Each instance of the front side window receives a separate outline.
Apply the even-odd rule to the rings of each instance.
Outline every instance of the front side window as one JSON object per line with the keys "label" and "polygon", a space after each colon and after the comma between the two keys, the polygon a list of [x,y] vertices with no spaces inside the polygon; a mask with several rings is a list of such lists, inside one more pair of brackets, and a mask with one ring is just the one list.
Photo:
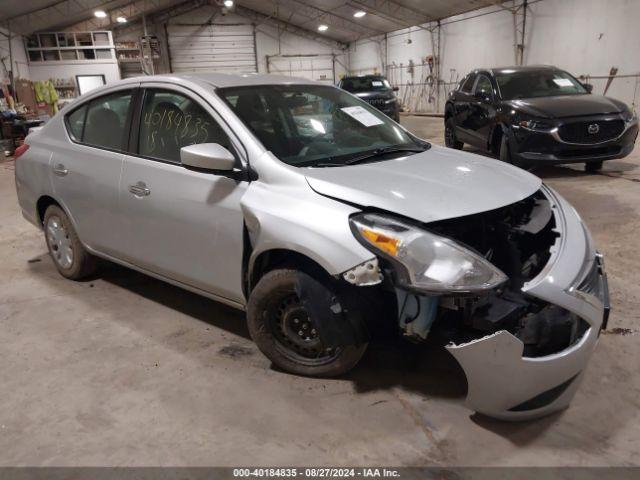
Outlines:
{"label": "front side window", "polygon": [[[73,121],[73,116],[78,110],[74,111],[68,118],[69,126],[75,138],[81,142],[93,146],[119,151],[124,151],[129,133],[126,127],[126,120],[131,106],[132,90],[118,92],[103,96],[93,100],[88,104],[83,131],[80,133],[77,123]],[[76,137],[79,132],[80,138]]]}
{"label": "front side window", "polygon": [[474,93],[482,92],[487,95],[493,97],[493,90],[491,82],[487,76],[483,75],[479,75],[478,80],[475,87]]}
{"label": "front side window", "polygon": [[460,91],[464,92],[465,93],[471,93],[476,76],[475,74],[469,74],[464,81],[461,86]]}
{"label": "front side window", "polygon": [[587,90],[574,78],[566,72],[558,70],[541,70],[537,71],[502,71],[495,76],[503,99],[508,100],[565,95],[588,94]]}
{"label": "front side window", "polygon": [[266,85],[218,89],[217,92],[263,144],[265,148],[287,164],[295,166],[340,166],[352,162],[369,152],[375,154],[391,149],[421,151],[429,146],[411,136],[382,113],[346,92],[333,87],[314,85]]}
{"label": "front side window", "polygon": [[174,91],[158,89],[146,89],[141,119],[138,151],[140,155],[174,163],[180,163],[180,149],[185,146],[203,143],[217,143],[231,150],[231,144],[229,138],[216,121],[194,100]]}

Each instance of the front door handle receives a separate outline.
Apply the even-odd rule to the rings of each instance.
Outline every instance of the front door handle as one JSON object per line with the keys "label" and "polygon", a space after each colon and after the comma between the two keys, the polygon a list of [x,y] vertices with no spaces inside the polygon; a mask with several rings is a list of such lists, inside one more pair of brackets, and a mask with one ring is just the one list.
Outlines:
{"label": "front door handle", "polygon": [[144,182],[140,181],[134,185],[130,185],[129,188],[130,193],[134,194],[137,197],[149,196],[151,192]]}
{"label": "front door handle", "polygon": [[66,176],[69,172],[69,170],[65,168],[66,167],[62,164],[56,164],[53,169],[53,173],[58,176]]}

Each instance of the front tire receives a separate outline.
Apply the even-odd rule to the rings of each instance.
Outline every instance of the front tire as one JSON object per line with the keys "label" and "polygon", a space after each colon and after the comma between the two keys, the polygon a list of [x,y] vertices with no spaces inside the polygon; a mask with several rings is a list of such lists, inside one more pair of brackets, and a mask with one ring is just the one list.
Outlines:
{"label": "front tire", "polygon": [[455,131],[455,123],[452,117],[449,117],[445,123],[445,145],[449,148],[461,150],[464,146],[463,142],[458,140]]}
{"label": "front tire", "polygon": [[56,205],[51,205],[46,210],[43,223],[46,244],[54,264],[61,275],[71,280],[79,280],[94,273],[96,268],[96,258],[89,253],[82,244],[70,220],[64,211]]}
{"label": "front tire", "polygon": [[501,138],[500,146],[499,159],[506,163],[513,163],[511,155],[509,148],[508,141],[506,134],[503,134]]}
{"label": "front tire", "polygon": [[304,272],[292,269],[278,269],[266,273],[259,281],[251,293],[247,309],[247,322],[251,337],[263,354],[271,360],[275,365],[283,370],[294,374],[317,377],[331,377],[341,375],[353,368],[359,361],[365,352],[367,344],[328,348],[323,345],[312,319],[295,292],[301,276],[309,276]]}
{"label": "front tire", "polygon": [[585,171],[588,173],[596,173],[602,169],[603,165],[603,161],[597,161],[595,162],[589,162],[585,164]]}

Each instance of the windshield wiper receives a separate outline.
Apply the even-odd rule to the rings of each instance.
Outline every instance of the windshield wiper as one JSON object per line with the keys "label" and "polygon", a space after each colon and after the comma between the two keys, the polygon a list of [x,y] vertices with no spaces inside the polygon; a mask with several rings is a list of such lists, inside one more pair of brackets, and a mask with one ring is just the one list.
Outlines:
{"label": "windshield wiper", "polygon": [[407,152],[418,153],[422,152],[426,150],[426,148],[417,147],[408,147],[391,146],[385,147],[378,148],[372,151],[369,151],[345,161],[343,165],[352,165],[366,161],[388,154],[392,153]]}

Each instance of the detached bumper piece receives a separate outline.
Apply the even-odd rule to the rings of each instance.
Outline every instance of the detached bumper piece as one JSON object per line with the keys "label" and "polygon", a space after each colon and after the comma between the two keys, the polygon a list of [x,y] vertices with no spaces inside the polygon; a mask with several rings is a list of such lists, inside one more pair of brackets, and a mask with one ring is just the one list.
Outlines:
{"label": "detached bumper piece", "polygon": [[[522,294],[548,304],[538,315],[521,318],[523,323],[531,322],[531,328],[523,328],[516,335],[504,330],[460,344],[450,344],[446,347],[462,367],[467,378],[468,388],[466,406],[474,411],[502,420],[524,420],[544,416],[567,407],[579,387],[584,371],[597,343],[601,328],[606,325],[609,309],[609,294],[602,256],[595,253],[590,236],[573,210],[563,199],[545,187],[544,190],[553,208],[558,236],[547,264],[538,275],[522,287]],[[541,348],[539,338],[552,338],[552,343]],[[549,330],[550,326],[559,329],[556,333]],[[510,311],[508,306],[503,306],[507,315]],[[554,340],[563,338],[559,343]]]}

